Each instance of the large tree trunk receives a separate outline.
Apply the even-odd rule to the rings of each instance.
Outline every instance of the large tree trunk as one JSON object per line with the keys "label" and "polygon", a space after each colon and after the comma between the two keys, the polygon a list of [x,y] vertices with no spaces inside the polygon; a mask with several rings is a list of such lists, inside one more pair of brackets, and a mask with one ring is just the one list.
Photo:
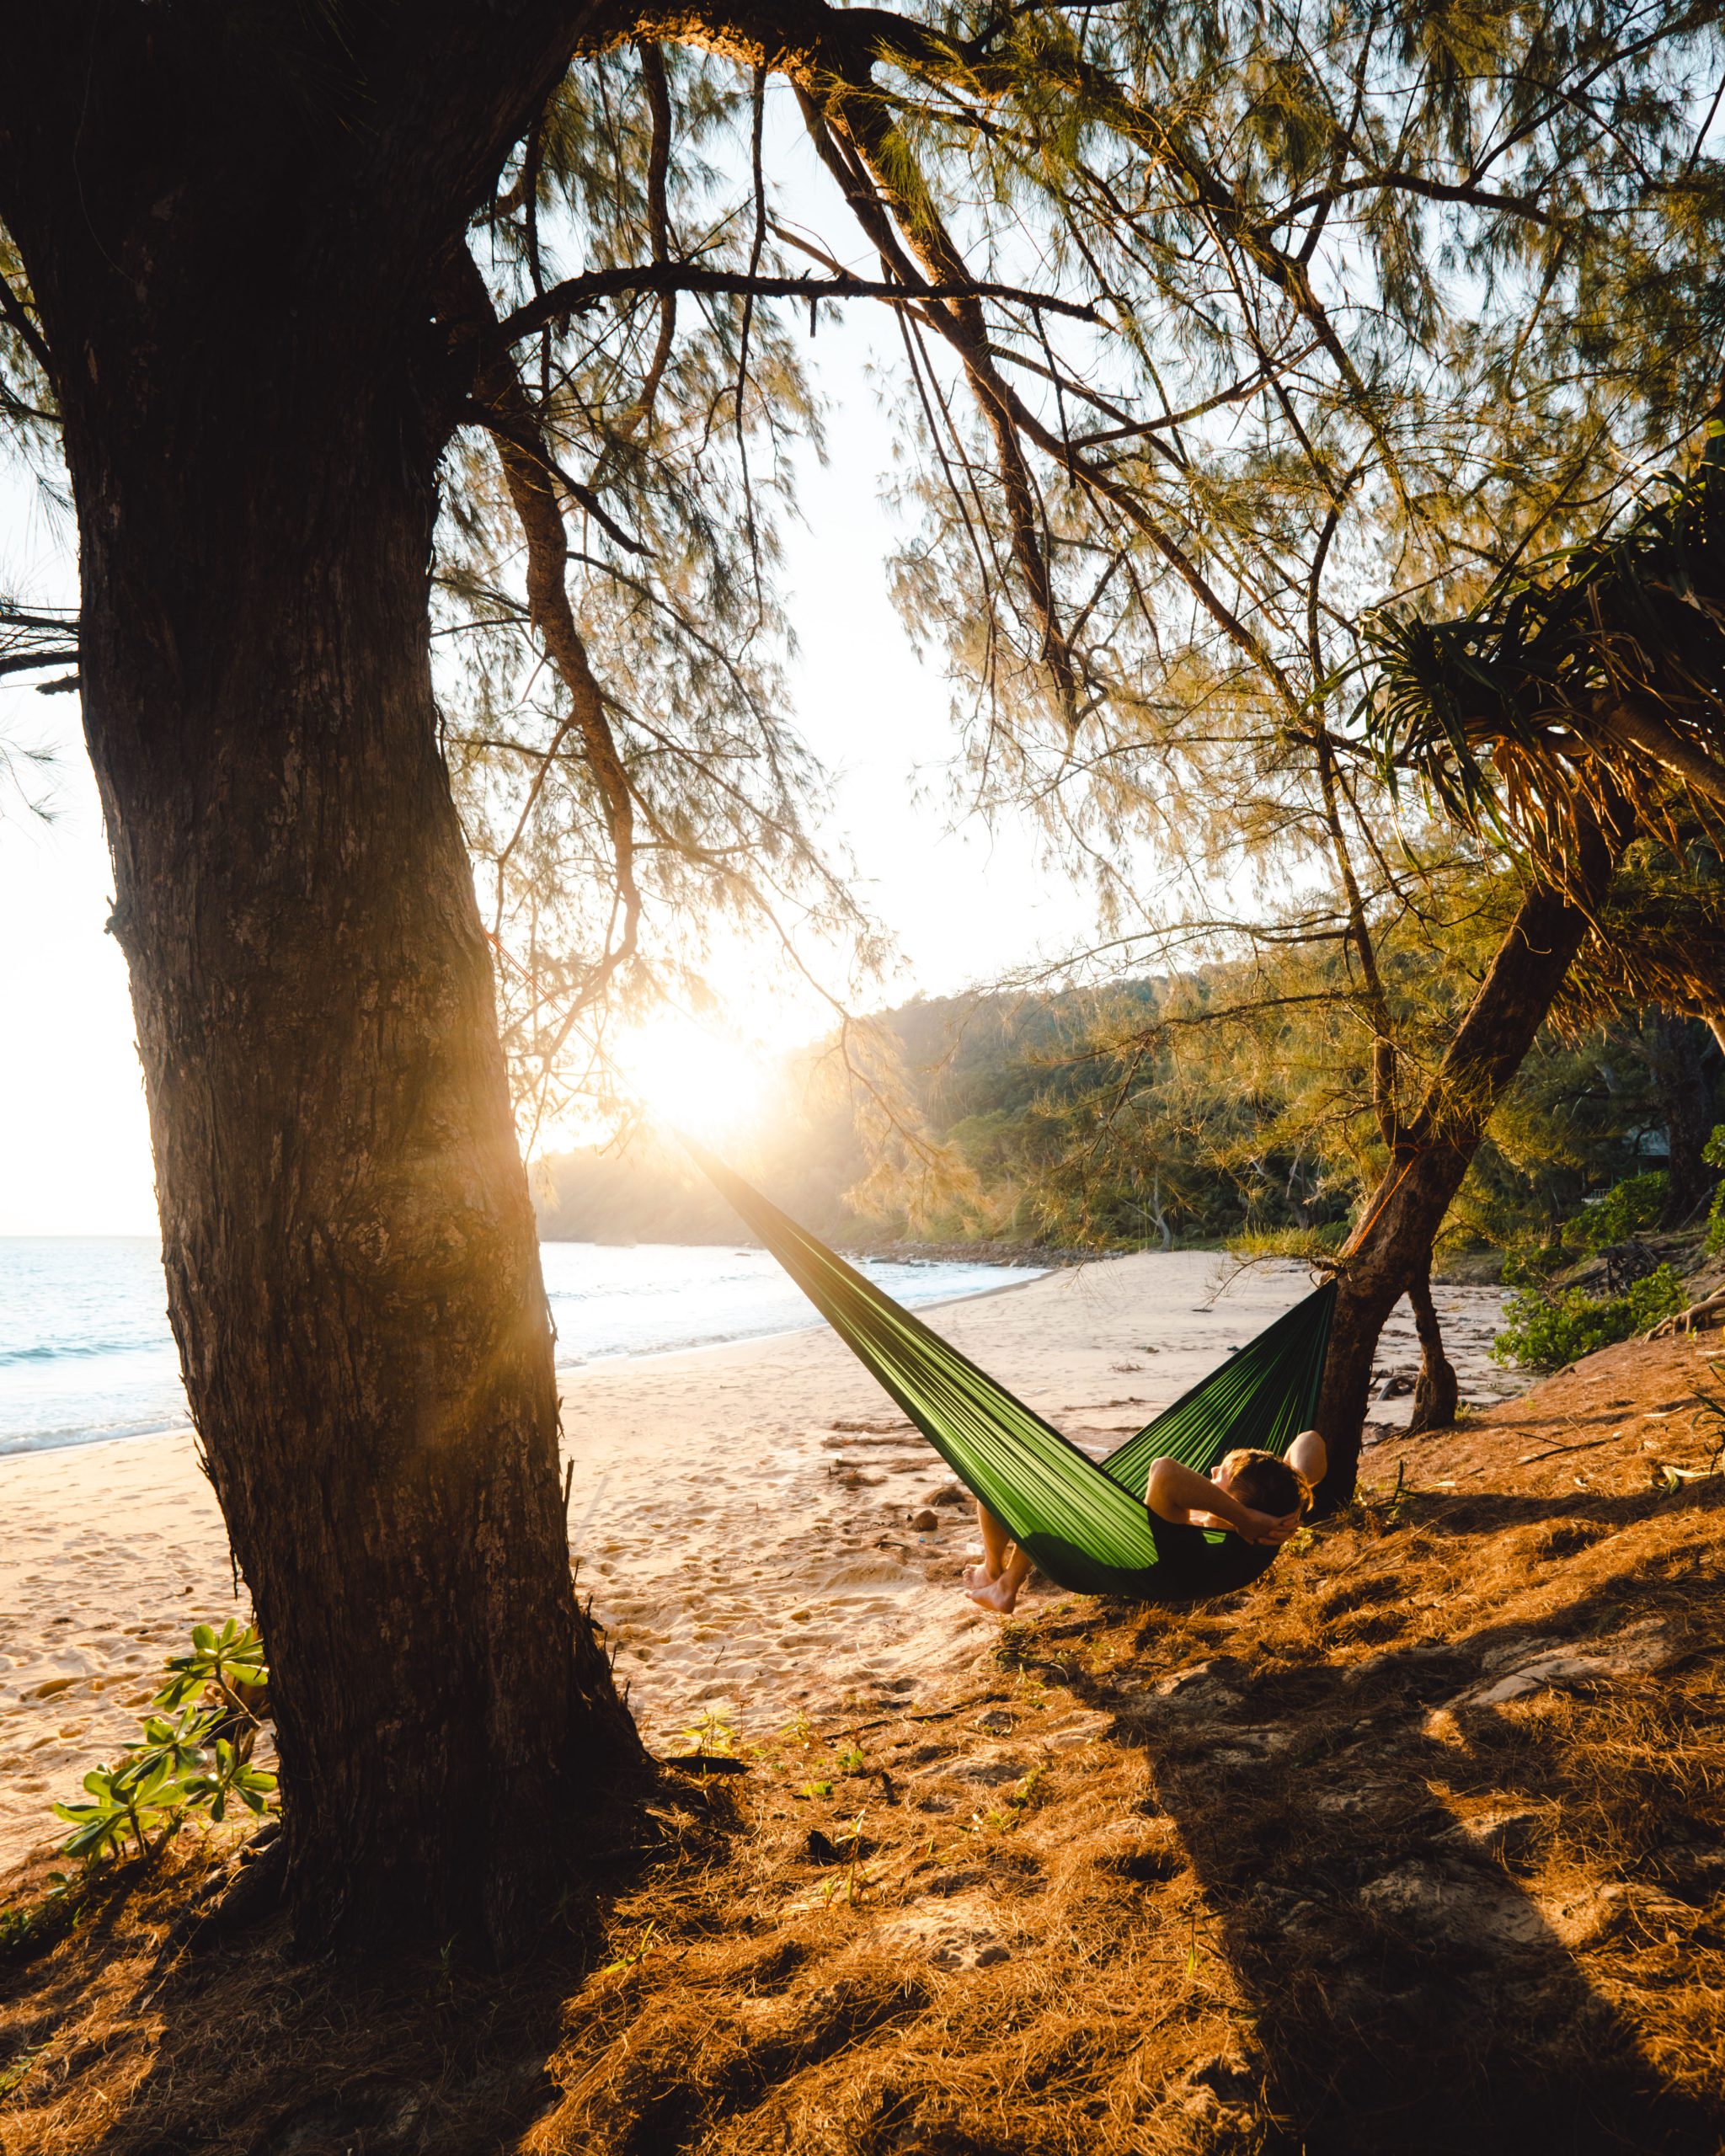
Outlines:
{"label": "large tree trunk", "polygon": [[1357,1480],[1360,1438],[1376,1346],[1384,1322],[1400,1297],[1428,1271],[1433,1242],[1499,1100],[1524,1059],[1589,929],[1589,918],[1610,878],[1614,850],[1597,830],[1585,833],[1567,892],[1537,886],[1525,895],[1418,1112],[1404,1132],[1365,1214],[1364,1229],[1338,1274],[1338,1294],[1316,1419],[1328,1449],[1329,1468],[1319,1493],[1319,1510],[1331,1511],[1351,1498]]}
{"label": "large tree trunk", "polygon": [[558,1406],[534,1225],[515,1141],[473,883],[437,747],[427,643],[427,569],[434,501],[432,446],[407,455],[399,424],[278,408],[258,414],[259,451],[242,460],[179,428],[174,482],[156,490],[80,426],[72,456],[83,546],[85,723],[114,847],[116,934],[128,957],[151,1114],[172,1318],[211,1474],[273,1664],[291,1874],[308,1929],[480,1930],[501,1943],[549,1904],[580,1800],[618,1750],[622,1722],[604,1655],[574,1608],[556,1463]]}
{"label": "large tree trunk", "polygon": [[[558,1412],[550,1331],[472,880],[440,755],[429,660],[428,584],[439,456],[459,384],[441,375],[430,300],[441,250],[458,241],[464,213],[414,180],[382,197],[389,84],[416,126],[423,168],[470,187],[520,126],[505,97],[464,105],[489,38],[504,69],[526,8],[366,17],[381,38],[362,121],[246,75],[265,106],[237,119],[211,33],[167,11],[137,11],[136,50],[41,33],[38,72],[6,91],[0,208],[26,257],[53,354],[79,524],[84,723],[106,817],[152,1122],[171,1315],[208,1467],[264,1634],[280,1742],[288,1891],[304,1939],[473,1938],[507,1951],[555,1908],[584,1809],[639,1751],[601,1647],[574,1599],[557,1470]],[[435,97],[413,77],[436,35],[465,55]],[[540,59],[509,95],[531,102],[556,72]]]}

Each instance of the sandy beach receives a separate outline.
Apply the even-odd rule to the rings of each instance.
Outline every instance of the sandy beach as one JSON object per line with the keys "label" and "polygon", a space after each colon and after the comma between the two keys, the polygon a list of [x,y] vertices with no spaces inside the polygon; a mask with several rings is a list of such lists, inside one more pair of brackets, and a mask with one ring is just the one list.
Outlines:
{"label": "sandy beach", "polygon": [[[823,1328],[692,1353],[596,1364],[564,1373],[565,1444],[574,1470],[569,1518],[579,1587],[607,1629],[620,1678],[651,1744],[682,1749],[681,1733],[715,1716],[747,1736],[782,1726],[798,1713],[913,1695],[981,1651],[995,1625],[958,1592],[958,1573],[976,1547],[972,1513],[938,1461],[841,1343]],[[56,1835],[51,1806],[131,1736],[162,1666],[195,1621],[238,1613],[221,1519],[187,1433],[18,1455],[0,1461],[0,1868]],[[937,1326],[1087,1449],[1106,1452],[1306,1291],[1304,1270],[1287,1264],[1252,1268],[1214,1294],[1230,1269],[1212,1254],[1172,1252],[1100,1262],[939,1308]],[[1517,1388],[1486,1356],[1502,1302],[1496,1290],[1457,1288],[1435,1291],[1465,1399],[1485,1403]],[[1379,1364],[1412,1376],[1418,1355],[1405,1308],[1386,1331]],[[1407,1421],[1406,1396],[1372,1406],[1381,1427]]]}

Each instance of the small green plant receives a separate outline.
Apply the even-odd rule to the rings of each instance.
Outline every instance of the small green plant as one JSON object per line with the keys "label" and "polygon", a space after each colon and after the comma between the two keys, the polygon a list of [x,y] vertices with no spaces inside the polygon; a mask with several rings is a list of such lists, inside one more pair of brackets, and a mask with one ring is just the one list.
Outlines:
{"label": "small green plant", "polygon": [[854,1907],[860,1892],[868,1885],[869,1874],[861,1868],[864,1846],[862,1830],[867,1808],[857,1812],[848,1830],[835,1837],[836,1848],[850,1849],[850,1860],[842,1879],[828,1878],[821,1899],[829,1905],[841,1897]]}
{"label": "small green plant", "polygon": [[36,2061],[43,2056],[48,2047],[43,2044],[26,2047],[14,2054],[0,2069],[0,2100],[13,2094],[22,2083]]}
{"label": "small green plant", "polygon": [[1717,1472],[1725,1457],[1725,1363],[1710,1359],[1707,1368],[1714,1389],[1709,1390],[1697,1385],[1695,1389],[1699,1406],[1697,1417],[1701,1435],[1710,1441],[1708,1472]]}
{"label": "small green plant", "polygon": [[604,1966],[599,1973],[605,1975],[621,1973],[637,1967],[654,1951],[658,1942],[656,1921],[649,1920],[638,1935],[633,1945],[624,1950],[618,1958]]}
{"label": "small green plant", "polygon": [[1491,1352],[1494,1360],[1541,1369],[1557,1369],[1642,1331],[1685,1307],[1687,1299],[1680,1278],[1669,1264],[1662,1264],[1619,1295],[1598,1297],[1576,1288],[1553,1298],[1529,1291],[1511,1295],[1505,1309],[1506,1327],[1494,1340]]}
{"label": "small green plant", "polygon": [[852,1743],[837,1753],[836,1764],[837,1772],[846,1774],[857,1774],[866,1771],[866,1758],[861,1748]]}
{"label": "small green plant", "polygon": [[703,1715],[700,1721],[678,1732],[692,1747],[697,1758],[728,1758],[738,1757],[738,1733],[734,1725],[725,1717],[709,1709]]}
{"label": "small green plant", "polygon": [[1035,1801],[1039,1785],[1045,1777],[1045,1768],[1038,1766],[1030,1770],[1017,1787],[1008,1794],[1007,1805],[1018,1817],[1022,1817]]}
{"label": "small green plant", "polygon": [[268,1678],[261,1640],[254,1627],[242,1626],[230,1617],[219,1630],[205,1624],[193,1627],[191,1654],[168,1659],[170,1678],[152,1704],[172,1709],[199,1697],[206,1689],[213,1689],[238,1713],[255,1721],[252,1708],[267,1688]]}
{"label": "small green plant", "polygon": [[276,1788],[276,1778],[250,1764],[261,1718],[255,1710],[269,1680],[256,1630],[229,1620],[219,1632],[206,1625],[194,1628],[191,1653],[168,1661],[168,1681],[153,1698],[152,1712],[116,1766],[99,1765],[83,1777],[88,1803],[56,1803],[55,1813],[74,1829],[61,1844],[63,1853],[91,1865],[121,1854],[129,1840],[141,1856],[161,1847],[188,1811],[198,1811],[220,1822],[232,1801],[257,1814],[264,1812]]}
{"label": "small green plant", "polygon": [[49,1873],[49,1889],[38,1902],[11,1904],[0,1911],[0,1966],[10,1961],[24,1961],[49,1950],[77,1924],[83,1910],[84,1875],[55,1871]]}

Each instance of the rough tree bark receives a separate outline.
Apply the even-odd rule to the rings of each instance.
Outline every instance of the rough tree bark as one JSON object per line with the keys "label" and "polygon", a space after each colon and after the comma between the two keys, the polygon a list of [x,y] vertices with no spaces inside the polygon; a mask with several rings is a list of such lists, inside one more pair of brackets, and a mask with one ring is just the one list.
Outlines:
{"label": "rough tree bark", "polygon": [[1535,885],[1525,897],[1418,1113],[1403,1123],[1385,1176],[1365,1209],[1365,1231],[1339,1270],[1338,1302],[1316,1417],[1329,1451],[1329,1470],[1319,1492],[1319,1509],[1328,1512],[1351,1498],[1357,1480],[1360,1437],[1377,1341],[1391,1309],[1428,1267],[1432,1245],[1498,1101],[1522,1062],[1589,927],[1589,917],[1610,883],[1615,846],[1596,826],[1584,830],[1564,889]]}
{"label": "rough tree bark", "polygon": [[1680,1014],[1658,1011],[1652,1018],[1655,1083],[1666,1119],[1668,1142],[1668,1188],[1659,1225],[1669,1230],[1682,1227],[1701,1209],[1715,1180],[1702,1154],[1712,1127],[1712,1092],[1704,1046],[1707,1038],[1693,1019]]}
{"label": "rough tree bark", "polygon": [[[288,1894],[308,1940],[479,1937],[507,1951],[554,1908],[582,1807],[639,1752],[600,1643],[574,1603],[556,1468],[558,1421],[551,1337],[473,884],[440,756],[429,659],[428,584],[438,462],[460,394],[429,331],[435,273],[561,66],[575,10],[376,8],[335,33],[312,10],[279,34],[200,31],[191,10],[48,11],[13,31],[0,105],[0,211],[27,264],[50,350],[78,516],[84,723],[105,814],[149,1104],[173,1323],[209,1469],[267,1641],[281,1752]],[[317,58],[334,77],[296,72],[269,37],[326,37]]]}
{"label": "rough tree bark", "polygon": [[1414,1433],[1446,1428],[1454,1422],[1459,1402],[1459,1383],[1456,1372],[1445,1353],[1440,1326],[1431,1293],[1429,1251],[1425,1265],[1416,1265],[1407,1289],[1421,1348],[1421,1365],[1415,1387],[1409,1432]]}

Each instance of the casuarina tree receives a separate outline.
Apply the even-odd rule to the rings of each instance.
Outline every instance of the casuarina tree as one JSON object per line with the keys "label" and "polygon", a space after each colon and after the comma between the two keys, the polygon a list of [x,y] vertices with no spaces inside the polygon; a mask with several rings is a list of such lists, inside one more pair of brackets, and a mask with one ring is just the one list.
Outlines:
{"label": "casuarina tree", "polygon": [[[878,65],[969,77],[986,53],[895,17],[805,8],[745,19],[500,0],[494,6],[40,8],[16,22],[0,96],[0,344],[6,418],[26,438],[57,437],[76,511],[82,599],[76,623],[17,618],[7,659],[74,663],[115,866],[113,932],[127,956],[152,1133],[171,1317],[207,1466],[268,1640],[282,1765],[286,1890],[303,1938],[478,1935],[501,1950],[542,1922],[578,1863],[579,1819],[639,1754],[600,1641],[576,1605],[565,1547],[551,1339],[483,927],[432,683],[432,584],[468,626],[485,613],[530,638],[556,683],[550,734],[491,744],[528,768],[521,820],[561,797],[570,857],[596,859],[606,893],[596,946],[558,953],[571,1007],[590,1005],[638,953],[645,910],[686,899],[668,860],[731,900],[761,863],[760,902],[811,861],[795,819],[808,792],[772,716],[740,579],[769,612],[767,492],[744,469],[741,563],[719,559],[726,504],[701,495],[702,453],[798,408],[769,303],[879,296],[931,310],[986,375],[985,304],[1016,287],[893,249],[865,160],[893,163],[895,131]],[[889,258],[879,279],[784,263],[760,189],[761,86],[788,77],[843,197]],[[705,186],[699,140],[729,99],[753,141],[754,212],[736,246],[674,218]],[[637,701],[685,660],[701,702],[756,728],[667,741]],[[499,445],[498,486],[471,488],[439,555],[440,477],[457,440]],[[589,272],[547,286],[537,216],[558,199],[588,243]],[[997,424],[1025,576],[1040,567],[1008,426]],[[547,1066],[569,1025],[534,1004],[514,1030]],[[660,35],[697,49],[676,113]],[[589,656],[595,623],[654,666]],[[489,847],[502,891],[524,853],[508,835]],[[662,773],[686,766],[712,783],[667,795]]]}

